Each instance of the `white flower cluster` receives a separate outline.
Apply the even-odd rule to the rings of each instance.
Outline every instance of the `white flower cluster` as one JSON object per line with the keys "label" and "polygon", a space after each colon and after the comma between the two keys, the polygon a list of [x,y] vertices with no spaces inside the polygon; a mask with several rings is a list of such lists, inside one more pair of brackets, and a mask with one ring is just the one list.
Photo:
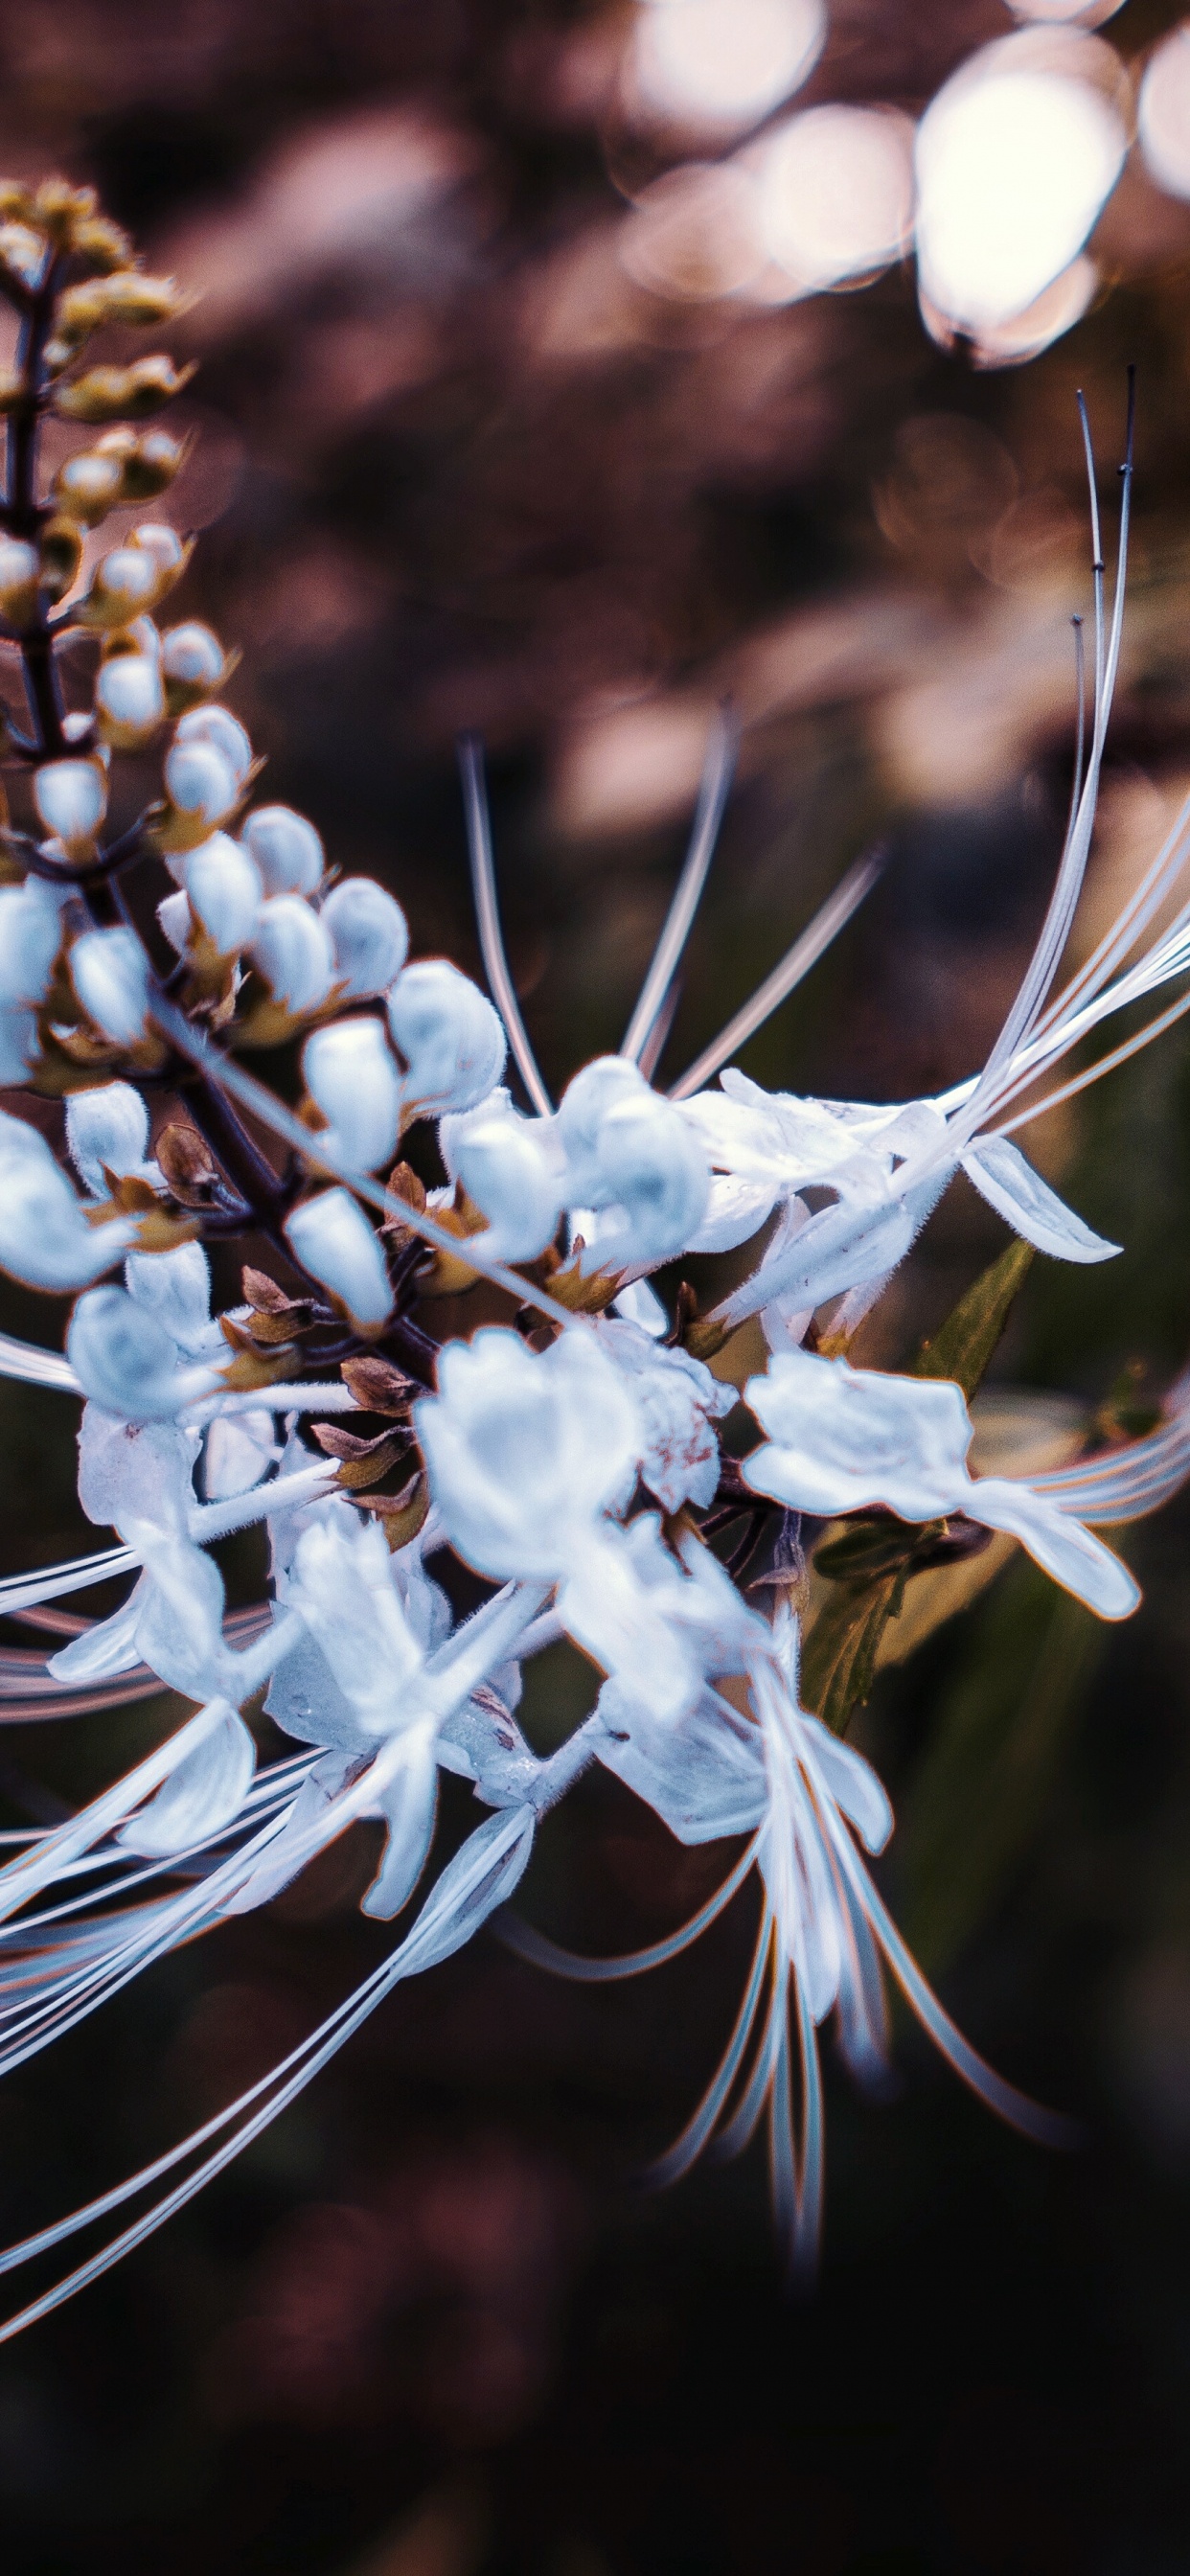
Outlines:
{"label": "white flower cluster", "polygon": [[[1123,578],[1097,667],[1093,738],[1049,912],[1025,980],[986,1066],[947,1097],[886,1106],[767,1094],[726,1061],[763,1013],[743,1014],[667,1096],[641,1070],[688,932],[729,779],[728,745],[716,743],[690,856],[624,1049],[577,1070],[555,1111],[528,1046],[503,956],[476,753],[463,758],[476,896],[492,1001],[446,960],[409,961],[405,914],[382,885],[328,871],[314,825],[283,805],[248,806],[257,765],[245,729],[219,700],[231,659],[205,626],[158,631],[153,612],[185,564],[170,529],[138,524],[57,614],[101,639],[92,707],[61,719],[36,683],[54,639],[43,592],[21,610],[35,734],[17,746],[42,834],[9,831],[0,912],[3,1079],[29,1081],[38,1110],[0,1116],[0,1265],[29,1286],[76,1294],[63,1356],[0,1338],[0,1369],[81,1397],[79,1501],[116,1545],[0,1588],[0,1608],[31,1608],[124,1570],[135,1577],[125,1605],[53,1655],[35,1682],[0,1659],[0,1690],[78,1716],[164,1683],[195,1710],[174,1735],[62,1826],[22,1836],[0,1871],[0,2071],[41,2047],[177,1942],[266,1901],[361,1817],[385,1828],[367,1911],[395,1918],[432,1870],[438,1772],[465,1777],[490,1813],[436,1878],[384,1966],[268,2079],[153,2170],[182,2170],[152,2210],[13,2322],[27,2322],[138,2240],[282,2107],[398,1979],[432,1966],[499,1910],[505,1935],[554,1967],[567,1959],[505,1913],[543,1816],[591,1761],[610,1768],[685,1843],[747,1837],[715,1903],[655,1951],[608,1965],[612,1974],[675,1954],[755,1870],[763,1893],[757,1953],[736,2032],[668,2169],[677,2172],[712,2134],[738,2146],[767,2111],[776,2204],[795,2259],[812,2257],[822,2190],[817,2028],[833,2014],[843,2055],[861,2077],[884,2062],[883,1961],[959,2071],[1010,2117],[1044,2135],[1053,2124],[979,2062],[918,1976],[859,1852],[881,1849],[893,1819],[874,1771],[803,1699],[804,1554],[826,1525],[882,1547],[901,1587],[937,1556],[1006,1532],[1103,1619],[1128,1615],[1138,1588],[1094,1530],[1154,1506],[1190,1472],[1187,1389],[1151,1438],[1041,1477],[972,1474],[972,1422],[958,1382],[853,1368],[842,1351],[959,1168],[1025,1242],[1079,1265],[1116,1252],[1052,1193],[1009,1139],[1016,1103],[1099,1020],[1190,968],[1190,905],[1146,946],[1190,845],[1189,808],[1085,967],[1050,1000],[1083,874],[1119,645]],[[539,1758],[517,1721],[525,1661],[565,1636],[597,1667],[589,1716],[559,1751]],[[270,1599],[229,1620],[212,1541],[265,1521],[272,1543]],[[103,844],[112,756],[159,747],[162,795],[135,824]],[[296,1116],[242,1067],[239,1051],[298,1038],[306,1093]],[[669,1264],[748,1246],[742,1283],[703,1315]],[[95,521],[115,488],[101,447],[60,473],[58,501]],[[249,1247],[242,1304],[213,1319],[205,1237]],[[710,1366],[755,1316],[770,1358],[742,1384]],[[146,921],[133,910],[121,872],[151,855],[174,883]],[[138,2190],[138,2177],[1,2259],[22,2262]],[[396,1154],[433,1121],[443,1180],[428,1193]],[[293,1753],[260,1766],[251,1711],[261,1695]],[[450,1608],[450,1553],[487,1588],[461,1625]],[[506,1317],[468,1333],[466,1294],[482,1278]],[[803,960],[843,921],[856,896],[832,898]],[[270,1161],[237,1113],[245,1106],[283,1152]],[[510,1048],[530,1113],[502,1082]]]}

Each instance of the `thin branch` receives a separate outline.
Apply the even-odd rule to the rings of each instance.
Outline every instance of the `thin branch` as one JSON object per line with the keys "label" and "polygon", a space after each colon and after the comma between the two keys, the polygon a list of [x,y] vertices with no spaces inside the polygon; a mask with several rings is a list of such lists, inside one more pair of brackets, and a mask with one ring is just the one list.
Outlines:
{"label": "thin branch", "polygon": [[709,739],[687,857],[648,973],[619,1052],[628,1060],[640,1062],[678,966],[702,894],[734,776],[739,737],[738,721],[726,703],[717,713]]}
{"label": "thin branch", "polygon": [[858,909],[881,874],[887,853],[881,848],[858,860],[756,993],[669,1092],[672,1099],[683,1101],[708,1082],[733,1053],[747,1042],[804,978]]}
{"label": "thin branch", "polygon": [[545,1118],[553,1115],[553,1104],[540,1073],[522,1019],[504,947],[496,893],[494,859],[481,743],[470,733],[460,738],[458,750],[475,907],[483,959],[491,993],[501,1016],[524,1086],[535,1108]]}

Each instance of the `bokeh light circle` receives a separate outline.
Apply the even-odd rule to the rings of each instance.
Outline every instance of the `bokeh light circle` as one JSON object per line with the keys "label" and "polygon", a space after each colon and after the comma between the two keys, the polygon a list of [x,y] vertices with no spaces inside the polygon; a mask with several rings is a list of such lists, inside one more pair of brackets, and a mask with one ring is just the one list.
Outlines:
{"label": "bokeh light circle", "polygon": [[1157,48],[1147,68],[1140,93],[1138,123],[1144,158],[1155,181],[1170,194],[1190,199],[1190,26],[1183,24]]}
{"label": "bokeh light circle", "polygon": [[831,105],[809,110],[791,120],[765,146],[758,170],[762,234],[769,256],[807,291],[875,273],[899,257],[913,234],[913,123],[899,112]]}
{"label": "bokeh light circle", "polygon": [[630,70],[630,85],[637,112],[712,132],[738,133],[768,114],[801,85],[820,52],[825,33],[823,0],[647,0],[637,18]]}

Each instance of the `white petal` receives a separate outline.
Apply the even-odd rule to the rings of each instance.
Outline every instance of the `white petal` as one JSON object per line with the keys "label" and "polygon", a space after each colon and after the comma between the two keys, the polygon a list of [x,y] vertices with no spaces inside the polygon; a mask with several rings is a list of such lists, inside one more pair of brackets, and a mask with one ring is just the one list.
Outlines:
{"label": "white petal", "polygon": [[1080,1263],[1096,1263],[1116,1256],[1122,1247],[1096,1234],[1051,1190],[1009,1138],[990,1138],[978,1141],[961,1154],[962,1166],[978,1191],[1020,1236],[1052,1257]]}
{"label": "white petal", "polygon": [[283,804],[254,809],[244,822],[241,836],[263,879],[265,895],[273,896],[287,893],[306,895],[313,893],[321,881],[324,869],[323,843],[312,822]]}
{"label": "white petal", "polygon": [[1094,1534],[1048,1499],[1032,1492],[1027,1485],[1001,1478],[985,1478],[975,1481],[964,1507],[975,1519],[1015,1535],[1045,1571],[1107,1621],[1129,1616],[1141,1600],[1140,1589],[1124,1564]]}
{"label": "white petal", "polygon": [[149,1112],[141,1095],[132,1084],[116,1082],[69,1094],[66,1105],[67,1148],[84,1184],[99,1199],[108,1195],[103,1169],[122,1175],[138,1170],[146,1156],[149,1134]]}
{"label": "white petal", "polygon": [[342,1187],[323,1191],[294,1210],[285,1222],[285,1231],[302,1266],[342,1303],[357,1324],[364,1329],[381,1326],[391,1311],[393,1300],[380,1242],[355,1200]]}
{"label": "white petal", "polygon": [[251,1735],[238,1714],[228,1705],[217,1727],[183,1759],[153,1799],[122,1828],[116,1838],[127,1849],[148,1857],[163,1856],[201,1844],[233,1820],[244,1802],[255,1769],[255,1749]]}
{"label": "white petal", "polygon": [[342,998],[365,999],[388,991],[400,974],[408,954],[409,938],[406,917],[397,901],[373,879],[353,876],[334,887],[322,909],[322,918],[334,944],[337,980],[342,984]]}

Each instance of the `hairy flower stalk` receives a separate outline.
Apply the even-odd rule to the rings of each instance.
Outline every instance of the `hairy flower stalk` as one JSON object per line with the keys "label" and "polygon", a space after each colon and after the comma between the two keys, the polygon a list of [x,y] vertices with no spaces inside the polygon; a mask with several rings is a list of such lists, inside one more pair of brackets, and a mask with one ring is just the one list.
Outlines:
{"label": "hairy flower stalk", "polygon": [[[7,2324],[15,2333],[142,2240],[289,2104],[397,1982],[446,1958],[486,1922],[547,1969],[588,1979],[636,1974],[679,1954],[753,1878],[761,1907],[753,1967],[721,2064],[660,2174],[672,2179],[711,2141],[738,2149],[767,2118],[775,2213],[792,2262],[813,2261],[824,2172],[817,2032],[827,2020],[861,2082],[886,2067],[888,1971],[961,2077],[1032,2134],[1062,2130],[977,2058],[915,1969],[866,1864],[893,1831],[884,1789],[842,1734],[909,1583],[1005,1532],[1103,1619],[1127,1616],[1138,1587],[1097,1530],[1155,1508],[1190,1475],[1190,1380],[1150,1435],[1044,1475],[972,1474],[968,1408],[1028,1256],[1005,1255],[910,1374],[853,1368],[846,1346],[960,1167],[1027,1248],[1080,1265],[1114,1257],[1011,1143],[1034,1087],[1104,1019],[1190,971],[1190,903],[1152,940],[1190,846],[1190,806],[1086,964],[1054,992],[1087,861],[1123,619],[1130,453],[1111,618],[1098,583],[1093,717],[1051,905],[1025,979],[986,1064],[945,1097],[881,1106],[767,1094],[728,1061],[843,927],[880,869],[861,860],[744,1010],[667,1095],[651,1079],[733,771],[733,724],[715,728],[687,863],[621,1051],[576,1069],[555,1108],[536,1064],[504,958],[479,746],[460,756],[487,996],[446,960],[412,958],[401,906],[369,878],[334,879],[315,826],[280,804],[253,805],[254,746],[221,697],[236,658],[199,622],[161,623],[189,550],[146,512],[182,464],[182,444],[142,424],[185,381],[165,356],[92,366],[85,351],[106,322],[159,323],[181,306],[83,190],[5,191],[37,253],[0,283],[21,318],[0,545],[0,634],[25,683],[25,720],[7,719],[0,931],[0,1080],[64,1108],[56,1150],[45,1118],[0,1114],[0,1265],[27,1286],[75,1296],[62,1356],[0,1336],[0,1371],[81,1401],[78,1497],[102,1538],[94,1553],[0,1585],[10,1615],[131,1574],[126,1602],[47,1658],[0,1650],[3,1715],[86,1718],[168,1685],[193,1713],[128,1773],[53,1830],[9,1833],[0,1878],[0,2072],[21,2064],[182,1941],[269,1900],[361,1817],[384,1827],[367,1913],[408,1923],[384,1964],[268,2076],[150,2167],[0,2257],[11,2270],[138,2202],[142,2213]],[[744,1836],[710,1905],[653,1949],[599,1962],[564,1953],[508,1910],[542,1819],[591,1762],[603,1763],[687,1845]],[[525,1661],[567,1635],[602,1676],[589,1717],[552,1757],[536,1756],[516,1719]],[[271,1539],[269,1599],[229,1618],[211,1542],[260,1522]],[[689,1255],[749,1249],[743,1283],[705,1315],[686,1286],[667,1305],[649,1282]],[[737,1386],[710,1365],[755,1315],[771,1358],[743,1387],[751,1430],[723,1446]],[[468,1779],[488,1815],[434,1875],[440,1771]],[[306,1094],[294,1113],[241,1057],[298,1045]],[[249,1244],[240,1304],[212,1317],[208,1244]],[[54,411],[90,435],[42,493],[38,432]],[[432,1568],[452,1550],[487,1592],[460,1625]],[[410,1129],[433,1126],[444,1180],[427,1194],[401,1156]],[[1138,1036],[1050,1092],[1062,1100],[1188,1007],[1190,986]],[[155,760],[161,794],[127,820],[121,761]],[[262,1767],[248,1716],[260,1695],[294,1752]],[[90,697],[71,706],[59,645],[91,638]],[[466,1292],[481,1278],[504,1298],[506,1320],[467,1334]],[[84,572],[84,543],[117,509],[122,533]],[[459,1297],[460,1333],[443,1347],[425,1316]],[[833,1597],[809,1620],[804,1548]]]}

